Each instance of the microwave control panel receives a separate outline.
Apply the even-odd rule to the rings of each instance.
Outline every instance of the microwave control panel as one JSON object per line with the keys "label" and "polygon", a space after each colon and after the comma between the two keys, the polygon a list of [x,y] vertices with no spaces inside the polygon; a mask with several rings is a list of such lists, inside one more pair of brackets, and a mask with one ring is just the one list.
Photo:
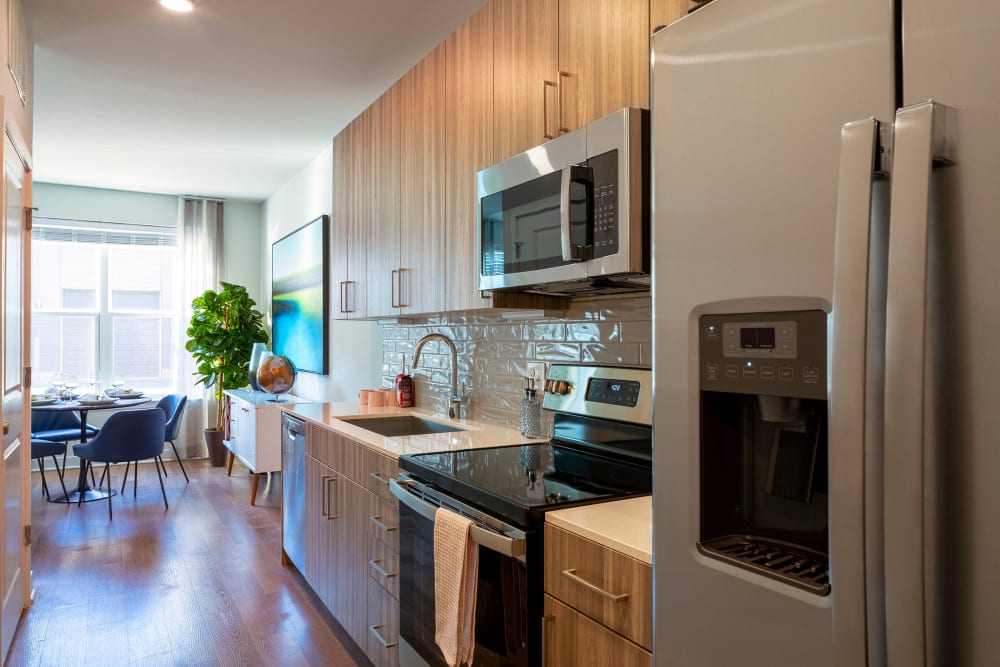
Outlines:
{"label": "microwave control panel", "polygon": [[593,185],[593,257],[601,257],[615,254],[618,250],[618,150],[613,150],[588,159],[587,164],[592,170],[594,180]]}
{"label": "microwave control panel", "polygon": [[700,385],[702,390],[790,397],[827,399],[827,314],[818,310],[811,311],[703,315],[699,321],[699,347]]}

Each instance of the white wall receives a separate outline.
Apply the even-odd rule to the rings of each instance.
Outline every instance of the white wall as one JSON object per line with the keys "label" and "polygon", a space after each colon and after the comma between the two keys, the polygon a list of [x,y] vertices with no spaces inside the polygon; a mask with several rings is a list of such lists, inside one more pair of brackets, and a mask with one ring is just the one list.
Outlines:
{"label": "white wall", "polygon": [[[373,322],[344,321],[333,319],[331,312],[330,335],[327,343],[330,355],[330,374],[326,376],[300,372],[293,393],[315,401],[338,401],[355,399],[360,388],[381,386],[382,356],[382,336],[380,328]],[[268,316],[270,318],[270,246],[275,241],[323,214],[331,215],[332,203],[332,147],[332,143],[297,175],[268,198],[263,207],[265,234],[263,274]],[[335,287],[331,284],[329,288],[332,294]],[[331,220],[331,225],[336,225],[339,221]]]}
{"label": "white wall", "polygon": [[178,218],[178,197],[168,195],[143,193],[36,182],[33,186],[33,205],[39,208],[36,217],[153,225],[167,227],[176,227]]}
{"label": "white wall", "polygon": [[253,299],[257,302],[259,311],[266,312],[269,296],[265,290],[263,268],[265,261],[265,248],[262,205],[258,203],[226,201],[223,210],[224,265],[225,281],[245,286]]}

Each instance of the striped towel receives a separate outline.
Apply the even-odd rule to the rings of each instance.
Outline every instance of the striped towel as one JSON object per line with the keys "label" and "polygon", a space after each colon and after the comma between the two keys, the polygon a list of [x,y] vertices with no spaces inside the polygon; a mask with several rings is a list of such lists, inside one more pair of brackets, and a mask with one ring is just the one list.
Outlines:
{"label": "striped towel", "polygon": [[435,595],[435,641],[450,667],[457,667],[463,663],[472,664],[475,641],[474,628],[478,573],[478,546],[470,540],[469,534],[472,522],[466,518],[440,507],[435,513],[434,540]]}

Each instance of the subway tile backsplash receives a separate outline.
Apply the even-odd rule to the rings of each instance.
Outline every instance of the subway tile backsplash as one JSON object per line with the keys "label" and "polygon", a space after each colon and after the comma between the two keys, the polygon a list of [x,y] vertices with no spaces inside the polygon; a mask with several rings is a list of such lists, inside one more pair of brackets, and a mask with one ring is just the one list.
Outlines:
{"label": "subway tile backsplash", "polygon": [[[417,406],[441,413],[447,412],[450,383],[450,361],[447,346],[437,341],[427,343],[421,355],[421,366],[414,372],[411,367],[413,351],[418,340],[427,333],[441,333],[454,340],[458,353],[458,386],[465,385],[464,414],[472,419],[518,428],[523,377],[527,375],[529,362],[601,363],[650,367],[652,358],[651,329],[652,312],[650,296],[635,297],[604,297],[575,301],[562,317],[520,321],[504,320],[499,313],[473,311],[417,319],[411,324],[383,324],[383,386],[391,386],[396,375],[401,372],[404,356],[407,371],[415,378]],[[551,419],[546,417],[542,427],[551,435]]]}

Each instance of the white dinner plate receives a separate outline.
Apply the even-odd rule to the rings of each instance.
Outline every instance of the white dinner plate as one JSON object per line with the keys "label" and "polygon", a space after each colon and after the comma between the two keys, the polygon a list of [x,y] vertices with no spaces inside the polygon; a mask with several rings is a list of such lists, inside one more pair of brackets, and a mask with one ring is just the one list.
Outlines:
{"label": "white dinner plate", "polygon": [[42,406],[51,405],[56,403],[56,398],[47,397],[46,398],[32,399],[30,404],[33,406]]}
{"label": "white dinner plate", "polygon": [[132,400],[134,399],[143,398],[144,394],[140,391],[133,391],[129,393],[118,392],[117,398],[123,400]]}
{"label": "white dinner plate", "polygon": [[112,398],[100,398],[98,399],[80,399],[79,402],[81,405],[94,407],[99,406],[103,406],[112,404],[116,402],[116,399]]}

